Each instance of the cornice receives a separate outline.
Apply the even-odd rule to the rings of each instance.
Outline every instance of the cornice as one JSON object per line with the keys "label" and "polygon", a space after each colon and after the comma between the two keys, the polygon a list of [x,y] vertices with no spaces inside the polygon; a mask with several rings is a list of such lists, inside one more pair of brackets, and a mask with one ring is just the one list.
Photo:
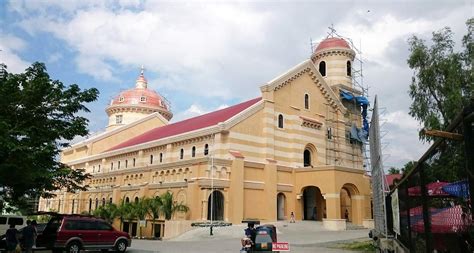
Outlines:
{"label": "cornice", "polygon": [[143,118],[115,129],[101,133],[95,136],[93,136],[78,143],[74,144],[69,147],[62,150],[62,152],[66,152],[85,146],[87,146],[89,143],[98,141],[111,136],[115,134],[135,126],[148,120],[153,118],[154,116],[160,119],[165,123],[169,122],[160,114],[161,113],[155,112]]}
{"label": "cornice", "polygon": [[351,49],[343,48],[329,48],[327,49],[321,50],[316,52],[313,54],[312,54],[311,58],[314,62],[322,58],[330,56],[341,55],[349,57],[352,60],[354,60],[355,56],[355,51]]}

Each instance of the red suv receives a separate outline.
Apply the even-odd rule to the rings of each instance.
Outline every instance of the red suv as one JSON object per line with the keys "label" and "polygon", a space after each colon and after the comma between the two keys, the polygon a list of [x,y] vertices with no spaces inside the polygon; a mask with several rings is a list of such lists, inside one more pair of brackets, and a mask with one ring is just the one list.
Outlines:
{"label": "red suv", "polygon": [[106,251],[111,249],[121,253],[125,252],[127,247],[131,246],[131,239],[129,234],[117,230],[104,220],[87,216],[79,215],[67,215],[57,214],[51,218],[43,232],[42,235],[38,236],[36,244],[38,248],[42,248],[51,249],[55,252],[61,252],[65,249],[67,253],[79,253],[80,249],[93,250],[101,250]]}

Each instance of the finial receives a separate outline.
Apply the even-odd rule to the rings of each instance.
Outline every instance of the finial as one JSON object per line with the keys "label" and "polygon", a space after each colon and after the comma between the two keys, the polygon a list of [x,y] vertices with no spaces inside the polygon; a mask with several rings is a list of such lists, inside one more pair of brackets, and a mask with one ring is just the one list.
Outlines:
{"label": "finial", "polygon": [[332,25],[327,28],[331,31],[329,32],[328,33],[328,37],[332,37],[330,38],[334,37],[335,33],[336,35],[336,29],[334,28],[334,24],[330,24]]}
{"label": "finial", "polygon": [[143,77],[144,73],[144,69],[145,71],[144,65],[141,65],[141,70],[140,75],[142,75]]}

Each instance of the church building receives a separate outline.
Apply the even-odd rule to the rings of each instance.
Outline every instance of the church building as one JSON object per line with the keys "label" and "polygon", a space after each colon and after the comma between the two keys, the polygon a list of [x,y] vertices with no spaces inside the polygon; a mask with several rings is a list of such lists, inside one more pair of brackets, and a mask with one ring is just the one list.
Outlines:
{"label": "church building", "polygon": [[[40,211],[54,210],[63,213],[79,213],[90,212],[108,202],[117,203],[136,201],[140,198],[158,196],[168,191],[172,192],[175,200],[188,206],[189,212],[177,212],[169,222],[162,219],[155,221],[147,220],[143,232],[143,236],[151,236],[152,230],[157,237],[169,238],[190,229],[192,222],[219,220],[240,224],[243,220],[257,219],[264,223],[290,219],[291,211],[297,220],[321,221],[324,227],[331,230],[344,230],[348,226],[371,226],[371,191],[368,177],[364,169],[363,143],[353,132],[364,128],[361,104],[340,94],[350,94],[355,98],[363,93],[353,85],[353,63],[356,53],[345,39],[337,37],[328,37],[319,43],[310,57],[260,87],[261,96],[226,108],[170,124],[173,115],[168,102],[160,94],[149,88],[143,70],[136,81],[135,87],[121,92],[114,98],[106,109],[109,119],[106,131],[75,144],[62,151],[61,161],[74,169],[84,169],[93,176],[85,182],[89,190],[75,193],[57,192],[56,198],[40,200]],[[125,223],[123,229],[133,234],[137,232],[138,220]]]}

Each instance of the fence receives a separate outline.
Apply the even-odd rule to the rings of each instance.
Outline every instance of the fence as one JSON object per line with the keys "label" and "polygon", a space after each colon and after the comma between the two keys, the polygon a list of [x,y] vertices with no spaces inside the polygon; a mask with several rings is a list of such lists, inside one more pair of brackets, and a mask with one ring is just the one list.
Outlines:
{"label": "fence", "polygon": [[473,129],[474,125],[474,103],[470,104],[450,125],[445,132],[437,132],[445,138],[438,138],[423,156],[419,160],[414,169],[410,171],[390,193],[387,198],[392,208],[388,214],[393,218],[393,225],[389,227],[389,232],[393,233],[397,241],[413,252],[474,252],[473,210],[471,198],[474,193],[474,147]]}
{"label": "fence", "polygon": [[371,182],[373,197],[372,196],[373,206],[373,215],[375,232],[383,236],[387,234],[386,228],[385,195],[386,190],[382,157],[379,121],[379,113],[377,97],[375,97],[370,125],[370,130],[369,137],[370,135],[369,146],[370,144],[371,174],[372,179]]}

